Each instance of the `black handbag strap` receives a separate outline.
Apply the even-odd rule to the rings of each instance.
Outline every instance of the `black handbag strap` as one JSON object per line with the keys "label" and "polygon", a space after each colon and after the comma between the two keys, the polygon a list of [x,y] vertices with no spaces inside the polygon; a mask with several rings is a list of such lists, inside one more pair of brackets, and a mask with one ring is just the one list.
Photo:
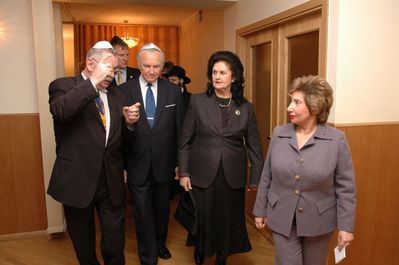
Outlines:
{"label": "black handbag strap", "polygon": [[195,212],[197,208],[193,193],[191,190],[187,191],[184,191],[183,189],[182,194],[181,200],[184,200],[184,196],[190,196],[191,201],[195,210]]}

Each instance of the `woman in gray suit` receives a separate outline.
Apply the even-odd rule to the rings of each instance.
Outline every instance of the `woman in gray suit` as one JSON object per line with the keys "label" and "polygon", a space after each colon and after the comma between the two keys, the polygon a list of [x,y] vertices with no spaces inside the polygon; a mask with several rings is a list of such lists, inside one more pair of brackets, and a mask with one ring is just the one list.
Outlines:
{"label": "woman in gray suit", "polygon": [[225,51],[213,53],[208,62],[208,88],[206,93],[191,96],[190,102],[185,117],[180,143],[178,164],[181,186],[187,191],[192,189],[199,213],[199,232],[196,236],[188,235],[187,245],[195,245],[194,258],[196,264],[202,264],[205,256],[212,256],[216,254],[216,265],[225,264],[228,256],[234,253],[240,253],[249,251],[251,247],[248,237],[245,222],[245,187],[247,183],[247,172],[248,156],[251,163],[249,183],[250,188],[257,187],[260,177],[263,161],[259,135],[255,117],[253,105],[246,100],[243,95],[244,84],[243,67],[238,57],[231,52]]}
{"label": "woman in gray suit", "polygon": [[291,123],[275,128],[264,166],[255,204],[254,211],[256,226],[260,229],[267,224],[272,231],[276,249],[275,265],[325,265],[329,244],[334,230],[338,228],[338,244],[339,250],[348,245],[353,239],[356,200],[355,187],[355,179],[351,155],[344,133],[335,129],[326,124],[333,101],[333,91],[329,84],[321,77],[313,76],[304,76],[294,80],[289,91],[291,102],[287,110]]}

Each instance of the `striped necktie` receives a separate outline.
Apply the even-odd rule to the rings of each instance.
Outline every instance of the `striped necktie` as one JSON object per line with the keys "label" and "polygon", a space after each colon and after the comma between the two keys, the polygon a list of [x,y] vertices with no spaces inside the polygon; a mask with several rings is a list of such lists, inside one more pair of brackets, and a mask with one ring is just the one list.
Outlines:
{"label": "striped necktie", "polygon": [[105,107],[103,102],[101,98],[102,97],[97,97],[95,100],[96,105],[98,109],[102,122],[104,126],[105,128],[106,126],[106,122]]}
{"label": "striped necktie", "polygon": [[149,125],[152,128],[154,121],[156,109],[154,95],[151,88],[152,84],[150,83],[147,84],[146,101],[146,113]]}

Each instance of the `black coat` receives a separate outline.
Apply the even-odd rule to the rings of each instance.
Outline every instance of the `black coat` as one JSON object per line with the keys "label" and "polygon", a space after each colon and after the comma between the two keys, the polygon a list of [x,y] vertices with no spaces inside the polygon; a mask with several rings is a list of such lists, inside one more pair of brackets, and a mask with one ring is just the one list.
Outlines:
{"label": "black coat", "polygon": [[232,101],[229,110],[229,122],[226,128],[222,128],[222,117],[220,109],[214,97],[208,97],[205,93],[192,96],[185,116],[179,148],[179,171],[182,176],[190,176],[192,185],[202,188],[206,188],[211,185],[215,178],[222,160],[225,177],[229,186],[234,189],[246,187],[247,181],[247,173],[248,157],[251,165],[250,170],[249,186],[254,187],[258,185],[262,170],[263,160],[259,134],[256,122],[253,104],[245,102],[238,106]]}
{"label": "black coat", "polygon": [[[139,69],[130,67],[126,67],[126,82],[132,79],[138,79],[141,73]],[[112,81],[111,85],[113,86],[117,86],[116,81],[117,76],[115,75],[114,79]]]}
{"label": "black coat", "polygon": [[90,81],[79,76],[58,79],[52,82],[49,87],[49,98],[50,109],[54,122],[54,129],[56,141],[56,158],[47,192],[56,200],[66,205],[79,208],[87,207],[92,201],[102,168],[105,168],[110,198],[114,206],[118,206],[124,203],[122,132],[130,133],[124,125],[122,110],[124,103],[124,95],[114,87],[109,87],[107,95],[111,119],[110,130],[107,145],[105,145],[106,132],[94,101],[99,95]]}

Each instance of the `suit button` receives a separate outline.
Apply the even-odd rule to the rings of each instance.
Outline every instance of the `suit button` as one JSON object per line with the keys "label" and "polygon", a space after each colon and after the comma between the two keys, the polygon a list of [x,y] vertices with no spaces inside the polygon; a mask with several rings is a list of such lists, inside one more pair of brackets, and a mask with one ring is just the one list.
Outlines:
{"label": "suit button", "polygon": [[298,212],[303,212],[303,208],[301,207],[299,207],[298,210]]}
{"label": "suit button", "polygon": [[297,195],[301,194],[300,193],[300,192],[297,188],[295,191],[296,196]]}
{"label": "suit button", "polygon": [[296,181],[299,181],[300,180],[300,176],[298,175],[297,175],[294,177]]}
{"label": "suit button", "polygon": [[300,158],[299,162],[300,160],[300,163],[303,163],[304,159],[302,158]]}

